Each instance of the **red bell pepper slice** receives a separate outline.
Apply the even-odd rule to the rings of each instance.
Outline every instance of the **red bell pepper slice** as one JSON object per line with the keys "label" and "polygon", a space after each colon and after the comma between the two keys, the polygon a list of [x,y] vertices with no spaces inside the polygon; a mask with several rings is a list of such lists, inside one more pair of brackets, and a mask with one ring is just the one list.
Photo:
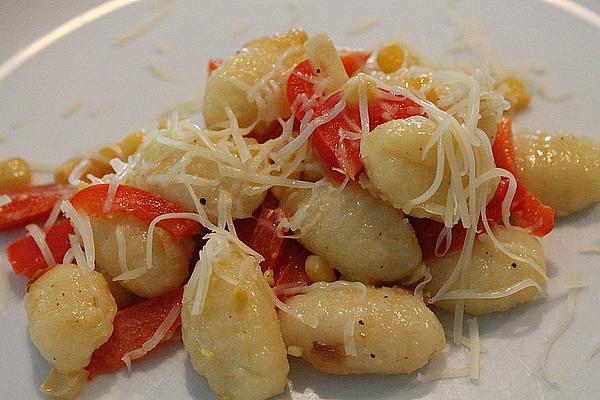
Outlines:
{"label": "red bell pepper slice", "polygon": [[[507,170],[513,174],[517,182],[517,189],[511,205],[511,215],[514,222],[517,226],[530,230],[533,235],[540,236],[544,236],[552,231],[554,224],[554,210],[550,207],[543,204],[530,192],[526,188],[518,176],[518,166],[515,158],[512,128],[512,122],[510,117],[506,116],[497,125],[496,137],[492,148],[496,166]],[[503,178],[500,183],[493,199],[488,206],[487,210],[491,218],[499,219],[498,214],[501,218],[501,206],[508,187],[508,180]]]}
{"label": "red bell pepper slice", "polygon": [[[119,215],[130,215],[148,224],[155,218],[163,214],[185,212],[182,208],[156,194],[125,185],[118,186],[111,208],[107,213],[103,209],[109,186],[108,184],[99,184],[86,187],[74,195],[71,202],[76,210],[93,217],[109,219]],[[173,237],[179,239],[190,237],[200,232],[201,228],[197,222],[185,219],[166,219],[156,224],[166,231]]]}
{"label": "red bell pepper slice", "polygon": [[207,68],[208,70],[208,75],[210,76],[214,70],[216,70],[223,62],[223,60],[219,58],[212,58],[210,59],[209,59]]}
{"label": "red bell pepper slice", "polygon": [[23,188],[0,191],[0,195],[6,195],[10,197],[11,202],[0,207],[0,231],[7,230],[16,227],[25,225],[28,223],[41,220],[48,217],[54,206],[57,201],[66,196],[70,196],[75,190],[72,185],[62,184],[47,184]]}
{"label": "red bell pepper slice", "polygon": [[292,283],[303,284],[309,284],[310,280],[305,271],[305,260],[311,253],[302,247],[296,240],[282,238],[289,231],[282,231],[277,229],[279,223],[286,214],[268,197],[254,217],[235,222],[237,235],[247,245],[262,255],[266,259],[260,264],[263,272],[269,269],[273,270],[275,285]]}
{"label": "red bell pepper slice", "polygon": [[285,217],[285,213],[279,208],[274,209],[261,207],[256,217],[236,221],[236,232],[242,241],[265,258],[261,264],[261,268],[263,272],[270,269],[277,273],[279,266],[279,261],[284,245],[283,232],[277,230],[279,222]]}
{"label": "red bell pepper slice", "polygon": [[[145,299],[138,303],[118,311],[113,322],[113,332],[109,340],[93,352],[90,363],[85,369],[89,372],[89,381],[99,375],[113,372],[124,365],[122,358],[126,353],[142,347],[143,343],[151,338],[173,307],[182,304],[183,289],[179,288],[158,297]],[[179,316],[160,343],[170,340],[181,324],[181,320]]]}
{"label": "red bell pepper slice", "polygon": [[[496,137],[492,148],[496,166],[507,170],[512,173],[517,181],[517,189],[510,208],[512,220],[517,226],[528,229],[536,236],[545,236],[553,229],[554,221],[554,210],[540,202],[532,193],[528,192],[518,176],[518,171],[514,151],[513,137],[510,117],[505,117],[498,123]],[[435,248],[438,236],[445,225],[435,221],[409,217],[422,251],[424,260],[436,257]],[[508,190],[509,183],[508,179],[502,178],[492,199],[486,207],[486,215],[490,225],[499,224],[502,220],[502,203]],[[461,225],[457,225],[452,228],[452,241],[449,251],[455,251],[463,246],[466,231]],[[479,225],[480,232],[484,230],[481,221]]]}
{"label": "red bell pepper slice", "polygon": [[[339,182],[343,181],[346,176],[353,180],[364,166],[360,157],[360,133],[356,131],[361,123],[358,105],[347,105],[343,111],[330,121],[316,128],[310,138],[311,148],[332,178]],[[425,115],[424,110],[411,100],[403,96],[386,94],[386,98],[370,101],[368,105],[369,123],[370,130],[387,121],[395,119],[402,119],[417,115]],[[314,86],[310,80],[318,75],[311,67],[309,60],[299,63],[288,79],[287,86],[288,101],[292,106],[292,111],[298,119],[302,119],[307,111],[302,106],[301,99],[309,99],[315,97]],[[320,117],[331,111],[341,99],[341,91],[316,99],[316,103],[310,107],[314,112],[313,118]],[[352,132],[354,137],[342,136],[346,132]]]}
{"label": "red bell pepper slice", "polygon": [[[37,273],[50,267],[46,262],[39,248],[31,236],[27,235],[8,246],[7,251],[7,256],[12,266],[14,272],[18,275],[27,276],[30,280],[34,280],[39,274]],[[69,238],[69,234],[74,234],[74,230],[69,221],[64,219],[58,221],[45,231],[46,237],[46,242],[56,262],[61,264],[65,254],[70,247]]]}
{"label": "red bell pepper slice", "polygon": [[345,70],[347,74],[351,77],[355,75],[359,70],[363,68],[371,54],[371,51],[365,51],[360,50],[354,51],[344,52],[340,53],[340,58],[343,64]]}

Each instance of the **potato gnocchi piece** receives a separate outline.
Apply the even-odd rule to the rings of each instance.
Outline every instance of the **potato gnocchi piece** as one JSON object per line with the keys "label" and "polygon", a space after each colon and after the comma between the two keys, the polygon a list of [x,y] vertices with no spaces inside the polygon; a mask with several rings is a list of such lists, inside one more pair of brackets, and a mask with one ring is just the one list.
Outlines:
{"label": "potato gnocchi piece", "polygon": [[[116,304],[102,275],[92,271],[89,282],[85,276],[86,272],[76,265],[64,264],[52,268],[33,283],[24,298],[25,307],[29,321],[29,332],[32,341],[43,357],[60,373],[71,374],[79,371],[89,364],[93,351],[108,340],[113,330],[112,323],[117,311]],[[93,290],[89,283],[94,282],[97,290]]]}
{"label": "potato gnocchi piece", "polygon": [[223,62],[209,77],[206,84],[203,112],[206,125],[209,129],[228,127],[230,123],[226,110],[227,105],[237,117],[240,127],[248,127],[256,121],[263,123],[258,128],[265,128],[279,117],[287,118],[290,114],[290,107],[287,101],[286,88],[288,75],[296,63],[306,58],[303,47],[307,39],[306,33],[300,30],[292,30],[284,34],[263,37],[249,42],[231,58]]}
{"label": "potato gnocchi piece", "polygon": [[427,191],[435,179],[437,164],[437,145],[433,146],[424,160],[421,159],[424,147],[435,131],[435,123],[425,118],[417,116],[402,120],[393,120],[380,125],[362,139],[360,152],[365,166],[365,171],[369,179],[371,188],[379,198],[389,202],[396,208],[403,210],[412,216],[433,219],[441,221],[441,217],[433,211],[445,207],[449,185],[449,172],[446,168],[442,182],[439,189],[428,201],[414,208],[410,205],[410,201],[418,197]]}
{"label": "potato gnocchi piece", "polygon": [[[118,283],[131,292],[142,297],[156,297],[181,286],[189,275],[189,265],[195,245],[192,239],[188,238],[179,240],[173,239],[170,235],[157,226],[154,231],[153,246],[153,267],[137,278],[128,280],[119,280]],[[99,268],[105,271],[110,277],[114,278],[123,273],[119,257],[119,247],[116,230],[120,225],[124,236],[126,267],[128,271],[146,267],[146,242],[148,225],[132,217],[125,217],[117,219],[107,220],[99,218],[90,218],[96,251],[96,262]]]}
{"label": "potato gnocchi piece", "polygon": [[[501,293],[511,287],[527,279],[531,279],[541,286],[545,284],[542,276],[534,270],[532,266],[514,259],[497,249],[487,234],[481,234],[476,238],[473,249],[471,265],[466,275],[465,289],[469,289],[477,293],[492,292],[497,292]],[[492,230],[497,239],[502,243],[514,254],[522,258],[534,261],[545,271],[545,264],[542,247],[538,239],[529,233],[519,228],[506,228],[502,226],[498,226]],[[518,305],[533,300],[538,294],[536,287],[529,287],[507,296],[498,298],[464,300],[465,312],[474,315],[481,315],[508,310]],[[448,279],[458,261],[460,252],[454,252],[443,257],[426,261],[433,279],[425,286],[425,294],[434,295]],[[455,303],[454,299],[435,303],[436,307],[448,311],[454,311]],[[457,282],[450,290],[458,289]]]}
{"label": "potato gnocchi piece", "polygon": [[397,374],[410,373],[423,366],[439,355],[445,345],[445,337],[442,325],[422,301],[404,289],[394,288],[367,288],[366,293],[358,288],[326,287],[295,296],[287,300],[288,305],[303,315],[317,316],[318,322],[316,328],[311,328],[286,313],[280,313],[279,317],[285,343],[292,348],[302,348],[301,357],[311,363],[314,367],[329,373],[340,374],[362,374],[366,373]]}
{"label": "potato gnocchi piece", "polygon": [[286,350],[279,327],[276,313],[268,289],[262,280],[257,261],[254,257],[243,255],[234,245],[226,245],[213,265],[205,304],[202,312],[196,315],[192,314],[193,303],[196,295],[197,283],[193,277],[185,287],[182,314],[182,334],[185,348],[190,353],[193,365],[198,374],[205,377],[213,390],[223,398],[232,400],[241,399],[248,400],[268,398],[282,392],[287,381],[288,365]]}
{"label": "potato gnocchi piece", "polygon": [[421,251],[412,228],[402,213],[376,199],[357,185],[349,184],[340,192],[331,182],[323,181],[312,191],[288,191],[282,203],[283,209],[290,214],[305,213],[298,230],[300,235],[299,242],[310,251],[324,258],[327,262],[341,273],[343,279],[368,283],[381,282],[393,282],[410,275],[421,262]]}
{"label": "potato gnocchi piece", "polygon": [[88,381],[88,374],[86,370],[82,370],[67,374],[62,373],[52,368],[44,382],[40,386],[40,391],[50,398],[64,400],[75,400],[85,387]]}
{"label": "potato gnocchi piece", "polygon": [[[256,188],[240,179],[223,176],[220,171],[218,162],[198,154],[187,153],[156,141],[151,141],[143,145],[140,151],[142,160],[140,165],[129,178],[129,184],[157,194],[179,205],[187,211],[196,212],[196,206],[185,183],[188,182],[210,220],[217,224],[219,193],[227,194],[232,201],[232,213],[233,219],[249,218],[253,211],[258,208],[266,196],[267,190],[254,190],[251,194],[247,190]],[[164,133],[165,137],[198,147],[198,153],[209,153],[208,147],[204,144],[197,134],[181,129],[177,132]],[[202,134],[210,138],[212,132],[203,130]],[[189,157],[189,164],[181,166],[181,162]],[[248,144],[257,143],[252,139],[245,139]]]}
{"label": "potato gnocchi piece", "polygon": [[536,132],[519,132],[515,137],[516,157],[519,170],[519,175],[527,188],[532,192],[544,203],[554,208],[558,216],[564,216],[585,208],[591,204],[600,201],[600,144],[586,138],[557,132],[540,131]]}
{"label": "potato gnocchi piece", "polygon": [[103,275],[106,281],[109,288],[110,292],[114,299],[117,305],[117,308],[120,310],[129,306],[135,303],[142,298],[129,291],[125,288],[117,281],[112,280],[113,277],[104,270],[96,265],[96,271]]}

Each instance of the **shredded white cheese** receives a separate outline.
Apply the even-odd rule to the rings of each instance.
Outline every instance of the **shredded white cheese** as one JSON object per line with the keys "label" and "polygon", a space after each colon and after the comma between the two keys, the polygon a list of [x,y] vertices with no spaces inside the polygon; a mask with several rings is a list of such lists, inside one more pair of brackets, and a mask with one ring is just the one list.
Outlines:
{"label": "shredded white cheese", "polygon": [[181,305],[175,305],[170,311],[154,333],[152,337],[144,342],[141,347],[126,353],[121,359],[126,365],[129,372],[131,372],[131,361],[141,358],[156,347],[166,336],[180,314],[181,309]]}
{"label": "shredded white cheese", "polygon": [[12,199],[7,195],[0,195],[0,207],[2,207],[6,205],[11,203],[12,201]]}
{"label": "shredded white cheese", "polygon": [[70,221],[78,235],[81,237],[83,242],[86,262],[85,264],[80,264],[81,267],[87,266],[90,271],[95,269],[95,249],[93,233],[90,220],[88,216],[79,214],[68,200],[62,201],[62,203],[60,208],[64,214]]}
{"label": "shredded white cheese", "polygon": [[122,274],[125,274],[128,270],[127,262],[126,243],[125,237],[122,225],[118,224],[115,229],[115,233],[117,244],[118,259],[120,268]]}
{"label": "shredded white cheese", "polygon": [[68,176],[68,183],[76,187],[82,183],[81,178],[85,171],[92,163],[90,159],[84,158],[72,169]]}
{"label": "shredded white cheese", "polygon": [[49,266],[53,266],[57,264],[52,253],[46,241],[46,237],[45,233],[38,225],[34,224],[29,224],[25,227],[41,252],[45,262]]}
{"label": "shredded white cheese", "polygon": [[[568,328],[572,322],[574,317],[577,294],[579,287],[574,287],[569,290],[566,302],[565,310],[563,314],[563,317],[560,321],[556,329],[550,336],[546,347],[543,354],[543,359],[541,371],[542,377],[550,383],[559,387],[559,382],[556,376],[550,371],[549,371],[547,363],[552,349],[556,342]],[[572,279],[574,280],[578,279],[577,275],[581,272],[577,272],[573,274]]]}
{"label": "shredded white cheese", "polygon": [[64,119],[70,118],[72,116],[81,108],[83,102],[81,99],[77,99],[71,103],[66,106],[65,107],[63,111],[61,112],[60,117]]}
{"label": "shredded white cheese", "polygon": [[165,18],[171,10],[171,6],[172,2],[170,0],[166,5],[162,7],[149,19],[140,25],[129,31],[115,38],[113,42],[115,46],[119,46],[120,47],[136,39],[144,33],[150,30],[154,27]]}

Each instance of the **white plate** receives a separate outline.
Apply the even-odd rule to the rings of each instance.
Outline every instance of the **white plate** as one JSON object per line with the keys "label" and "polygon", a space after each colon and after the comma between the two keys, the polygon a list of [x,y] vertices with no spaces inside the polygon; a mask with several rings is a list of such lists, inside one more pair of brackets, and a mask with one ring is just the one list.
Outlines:
{"label": "white plate", "polygon": [[[451,42],[453,29],[448,23],[446,1],[378,1],[376,6],[364,1],[222,2],[179,1],[169,4],[164,18],[136,39],[118,48],[112,39],[141,25],[163,10],[165,6],[150,2],[132,4],[85,26],[43,50],[0,81],[0,131],[9,137],[0,145],[0,159],[17,155],[45,164],[56,164],[82,149],[114,140],[141,127],[153,127],[157,116],[168,107],[193,97],[195,88],[204,82],[207,58],[228,56],[247,39],[287,29],[292,23],[311,32],[328,31],[339,45],[368,47],[400,33],[427,55],[442,54]],[[291,386],[280,398],[309,399],[506,399],[598,399],[600,356],[587,363],[586,356],[599,338],[597,326],[600,280],[596,256],[582,254],[580,250],[600,243],[599,210],[598,206],[560,222],[551,236],[543,240],[550,272],[556,281],[566,281],[573,270],[581,269],[591,287],[580,292],[574,322],[553,348],[548,365],[561,383],[559,388],[550,385],[538,376],[546,340],[564,315],[564,299],[527,305],[503,314],[479,319],[482,339],[489,351],[481,356],[481,380],[457,379],[418,385],[414,376],[362,376],[340,377],[321,374],[299,361],[292,361]],[[568,130],[600,139],[600,71],[596,60],[600,52],[600,15],[569,2],[557,0],[541,2],[515,0],[499,2],[460,1],[454,10],[465,19],[476,21],[483,29],[500,58],[525,65],[542,64],[547,69],[542,81],[550,93],[572,95],[568,101],[553,103],[536,96],[530,109],[516,120],[516,126]],[[124,371],[97,379],[87,387],[82,399],[141,398],[215,399],[204,380],[196,375],[179,343],[167,346],[144,362],[135,364],[131,377]],[[0,347],[0,397],[8,399],[41,399],[37,388],[49,368],[29,341],[22,299],[26,280],[12,276],[5,258],[1,258],[0,283],[8,281],[9,305],[1,314]],[[75,3],[65,0],[49,2],[14,2],[0,11],[0,62],[5,60],[30,42],[70,18],[100,3],[94,0]],[[151,64],[172,74],[173,81],[162,81],[148,71]],[[351,36],[348,31],[370,21],[378,22],[372,29]],[[69,118],[61,118],[61,114],[77,101],[81,105]],[[3,233],[0,243],[2,248],[18,235]],[[589,7],[600,9],[598,2],[587,0]]]}

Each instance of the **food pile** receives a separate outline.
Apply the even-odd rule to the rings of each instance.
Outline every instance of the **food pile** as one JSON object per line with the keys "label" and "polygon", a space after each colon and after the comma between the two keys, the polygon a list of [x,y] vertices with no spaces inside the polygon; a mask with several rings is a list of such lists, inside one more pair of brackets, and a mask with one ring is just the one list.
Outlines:
{"label": "food pile", "polygon": [[530,95],[525,84],[516,77],[497,82],[486,68],[430,65],[407,46],[392,42],[372,50],[337,49],[327,34],[308,35],[300,29],[252,40],[228,60],[210,59],[203,106],[204,127],[173,115],[151,132],[135,132],[119,143],[67,162],[56,170],[54,183],[31,187],[27,162],[17,158],[0,163],[0,231],[24,226],[29,232],[6,250],[15,273],[29,279],[24,301],[32,343],[53,368],[40,389],[52,398],[75,399],[88,381],[126,366],[129,370],[161,344],[181,337],[195,369],[222,399],[265,399],[282,392],[287,382],[288,356],[302,358],[324,372],[338,374],[406,374],[419,370],[440,354],[448,341],[442,325],[430,308],[455,313],[449,340],[468,346],[474,360],[464,376],[478,377],[477,319],[469,317],[504,311],[544,294],[547,278],[543,250],[538,239],[552,232],[555,217],[576,212],[600,200],[600,146],[586,139],[554,132],[528,132],[513,136],[511,116],[528,106]]}

